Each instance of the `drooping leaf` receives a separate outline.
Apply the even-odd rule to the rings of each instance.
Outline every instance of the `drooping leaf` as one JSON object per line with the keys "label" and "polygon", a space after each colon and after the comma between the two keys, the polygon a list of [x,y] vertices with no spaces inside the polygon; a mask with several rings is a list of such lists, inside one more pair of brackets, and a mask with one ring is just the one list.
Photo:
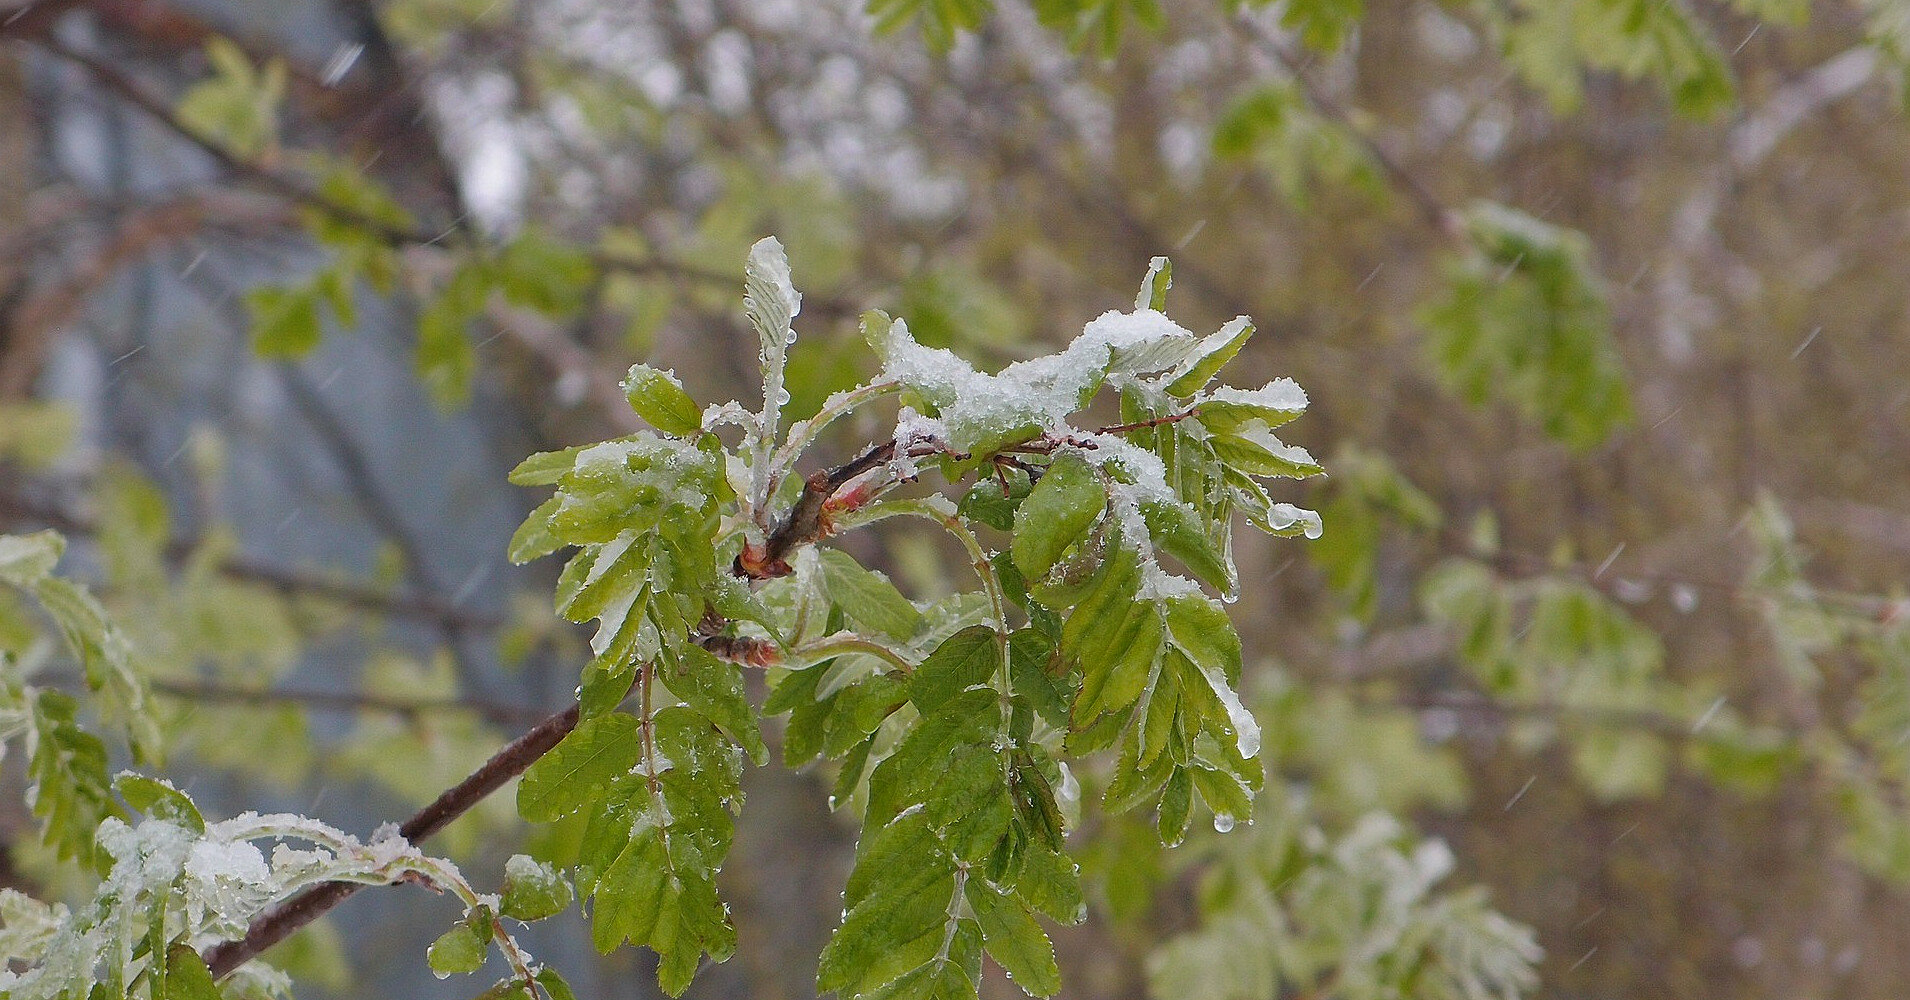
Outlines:
{"label": "drooping leaf", "polygon": [[966,896],[981,930],[986,950],[1027,994],[1037,997],[1051,997],[1061,989],[1060,975],[1051,944],[1025,904],[1012,896],[999,893],[979,880],[970,878],[966,886]]}
{"label": "drooping leaf", "polygon": [[740,668],[735,664],[719,659],[700,646],[690,643],[664,656],[660,677],[671,691],[742,746],[754,763],[761,764],[766,760],[767,752],[754,712],[744,694]]}
{"label": "drooping leaf", "polygon": [[1066,549],[1082,537],[1106,507],[1106,494],[1098,476],[1088,463],[1075,456],[1065,455],[1055,459],[1016,511],[1012,554],[1016,565],[1027,579],[1038,580],[1045,576]]}
{"label": "drooping leaf", "polygon": [[433,972],[444,975],[476,972],[482,967],[487,956],[490,937],[488,929],[477,926],[471,921],[461,921],[437,938],[429,947],[427,953],[428,963]]}
{"label": "drooping leaf", "polygon": [[197,951],[188,944],[181,942],[170,945],[165,954],[165,986],[163,1000],[220,1000],[221,994],[206,964]]}
{"label": "drooping leaf", "polygon": [[872,991],[933,960],[946,937],[952,899],[956,890],[955,861],[940,845],[925,814],[917,812],[895,819],[869,837],[845,895],[846,915],[820,956],[817,990],[836,990],[851,996]]}

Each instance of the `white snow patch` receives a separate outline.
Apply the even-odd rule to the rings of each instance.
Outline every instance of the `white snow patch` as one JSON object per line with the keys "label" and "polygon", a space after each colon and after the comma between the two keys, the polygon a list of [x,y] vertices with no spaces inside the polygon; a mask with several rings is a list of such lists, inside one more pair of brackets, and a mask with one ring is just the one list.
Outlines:
{"label": "white snow patch", "polygon": [[996,434],[1016,428],[1045,429],[1065,427],[1065,417],[1081,408],[1110,375],[1131,375],[1176,363],[1195,342],[1193,335],[1158,312],[1143,310],[1132,313],[1109,312],[1087,324],[1082,334],[1059,353],[1013,364],[994,375],[978,372],[947,349],[925,347],[912,339],[904,322],[897,319],[878,346],[884,358],[882,377],[912,388],[934,406],[947,426],[949,445],[963,451]]}
{"label": "white snow patch", "polygon": [[1219,402],[1227,402],[1270,409],[1283,412],[1299,412],[1305,410],[1309,403],[1308,397],[1302,388],[1290,378],[1279,378],[1256,390],[1245,390],[1229,387],[1221,387],[1208,394],[1207,398]]}

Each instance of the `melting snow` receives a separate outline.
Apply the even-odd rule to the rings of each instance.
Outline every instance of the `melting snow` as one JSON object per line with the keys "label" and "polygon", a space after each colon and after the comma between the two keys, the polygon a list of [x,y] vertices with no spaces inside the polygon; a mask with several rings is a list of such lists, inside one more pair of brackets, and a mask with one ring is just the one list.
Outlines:
{"label": "melting snow", "polygon": [[1081,334],[1060,353],[1013,364],[994,375],[978,372],[947,349],[926,347],[913,340],[904,321],[894,321],[878,348],[885,360],[882,377],[911,387],[934,405],[947,426],[949,445],[963,451],[1005,430],[1065,428],[1065,417],[1081,408],[1111,373],[1131,375],[1176,363],[1197,342],[1192,334],[1157,311],[1143,310],[1132,313],[1109,312],[1088,323]]}

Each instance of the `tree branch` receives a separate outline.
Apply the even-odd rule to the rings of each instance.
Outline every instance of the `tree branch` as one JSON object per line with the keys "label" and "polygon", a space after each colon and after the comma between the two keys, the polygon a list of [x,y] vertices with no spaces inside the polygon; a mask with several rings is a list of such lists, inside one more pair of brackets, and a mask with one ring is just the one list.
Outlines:
{"label": "tree branch", "polygon": [[[548,717],[498,752],[465,779],[400,824],[398,833],[413,844],[431,836],[533,764],[574,729],[579,719],[576,705]],[[326,882],[300,892],[255,918],[243,938],[216,945],[205,954],[205,960],[215,979],[223,977],[325,913],[363,886],[356,883]]]}
{"label": "tree branch", "polygon": [[313,690],[252,688],[201,681],[153,679],[147,683],[153,692],[197,702],[223,702],[253,705],[295,703],[316,709],[346,712],[374,712],[410,717],[427,712],[472,712],[488,721],[501,724],[522,724],[542,719],[545,714],[534,709],[495,702],[464,698],[407,699],[387,698],[361,692],[334,692]]}
{"label": "tree branch", "polygon": [[1464,227],[1459,214],[1448,207],[1408,169],[1365,130],[1355,125],[1351,114],[1317,86],[1290,52],[1258,19],[1244,13],[1237,19],[1258,49],[1285,68],[1312,106],[1358,142],[1398,190],[1414,204],[1432,227],[1443,236],[1454,239],[1463,238]]}
{"label": "tree branch", "polygon": [[[84,68],[116,96],[146,113],[164,127],[211,157],[224,169],[252,181],[282,197],[371,234],[392,246],[436,246],[445,233],[394,224],[329,199],[300,180],[238,155],[186,125],[174,113],[166,101],[106,61],[65,44],[45,33],[27,37],[30,43],[55,56]],[[585,248],[596,266],[641,277],[664,277],[731,289],[741,282],[734,276],[659,257],[638,258]]]}
{"label": "tree branch", "polygon": [[[459,607],[432,595],[401,595],[362,585],[237,558],[229,558],[216,563],[215,570],[226,578],[271,588],[285,595],[305,595],[380,614],[408,616],[469,630],[494,630],[504,623],[497,617]],[[100,526],[52,506],[0,491],[0,520],[10,523],[23,521],[52,528],[70,536],[98,534]],[[201,542],[193,539],[175,538],[164,543],[164,557],[176,567],[189,561]]]}

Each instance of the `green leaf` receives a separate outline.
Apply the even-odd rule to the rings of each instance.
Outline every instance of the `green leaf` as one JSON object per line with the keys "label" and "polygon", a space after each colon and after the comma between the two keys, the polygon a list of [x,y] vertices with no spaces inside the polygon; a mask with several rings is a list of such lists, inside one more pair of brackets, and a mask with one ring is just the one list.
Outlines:
{"label": "green leaf", "polygon": [[1205,520],[1189,505],[1173,501],[1160,502],[1144,502],[1141,506],[1143,517],[1153,542],[1157,548],[1178,560],[1201,581],[1225,592],[1231,592],[1237,582],[1234,568],[1221,547],[1209,536]]}
{"label": "green leaf", "polygon": [[[612,809],[588,841],[584,856],[596,878],[587,881],[594,898],[592,938],[597,949],[607,953],[626,939],[655,949],[659,957],[658,982],[665,992],[679,996],[692,980],[703,954],[722,962],[735,950],[735,935],[713,881],[734,833],[729,810],[740,797],[741,754],[719,736],[700,715],[686,708],[672,706],[657,713],[653,722],[656,753],[644,766],[654,779],[641,775],[628,777],[616,786],[621,798],[635,794],[635,801]],[[580,865],[580,886],[587,883]]]}
{"label": "green leaf", "polygon": [[543,966],[535,975],[534,980],[545,992],[551,1000],[578,1000],[577,996],[566,980],[551,966]]}
{"label": "green leaf", "polygon": [[906,641],[915,635],[923,620],[922,615],[885,575],[865,568],[845,552],[834,549],[819,550],[824,588],[831,600],[853,623],[899,641]]}
{"label": "green leaf", "polygon": [[958,511],[962,517],[1005,532],[1013,532],[1015,511],[1031,489],[1026,476],[1016,475],[1009,479],[1009,489],[1005,495],[1000,483],[991,478],[984,478],[973,485],[964,495],[958,505]]}
{"label": "green leaf", "polygon": [[991,0],[868,0],[866,11],[875,21],[875,31],[878,35],[891,33],[913,20],[918,21],[923,39],[932,51],[943,53],[950,49],[958,32],[979,28],[983,20],[992,9]]}
{"label": "green leaf", "polygon": [[1030,912],[1020,900],[996,892],[980,880],[972,878],[967,881],[965,894],[980,927],[987,951],[1025,992],[1036,997],[1050,997],[1060,990],[1060,973],[1055,961],[1052,945]]}
{"label": "green leaf", "polygon": [[789,713],[790,717],[784,733],[784,765],[791,768],[799,767],[821,753],[825,726],[834,704],[835,695],[818,699],[815,692],[826,669],[820,664],[804,670],[791,673],[782,679],[765,703],[765,714]]}
{"label": "green leaf", "polygon": [[1029,703],[1044,719],[1057,726],[1066,726],[1069,718],[1070,693],[1064,689],[1064,682],[1052,672],[1056,667],[1054,638],[1031,626],[1010,635],[1010,677],[1016,694],[1027,699]]}
{"label": "green leaf", "polygon": [[1165,26],[1166,19],[1157,0],[1037,0],[1035,7],[1037,15],[1043,25],[1059,32],[1077,50],[1092,50],[1103,59],[1112,59],[1116,54],[1130,21],[1158,32]]}
{"label": "green leaf", "polygon": [[312,289],[293,289],[264,286],[247,291],[245,301],[251,318],[254,350],[262,358],[294,358],[309,353],[321,340],[321,331],[316,292]]}
{"label": "green leaf", "polygon": [[1103,619],[1100,628],[1086,631],[1074,649],[1082,669],[1082,686],[1075,703],[1074,718],[1079,725],[1104,713],[1122,710],[1134,704],[1145,690],[1160,650],[1165,631],[1163,616],[1154,602],[1134,600],[1126,604],[1120,617]]}
{"label": "green leaf", "polygon": [[609,713],[583,722],[550,751],[527,769],[518,788],[517,801],[519,814],[531,822],[551,822],[596,800],[610,783],[635,765],[640,755],[637,719],[624,713]]}
{"label": "green leaf", "polygon": [[1082,890],[1079,866],[1066,853],[1037,850],[1027,852],[1013,890],[1036,910],[1065,925],[1079,924],[1086,919],[1087,909]]}
{"label": "green leaf", "polygon": [[419,316],[416,361],[420,376],[440,410],[456,409],[468,402],[477,362],[475,347],[467,332],[469,325],[481,314],[490,291],[493,273],[482,260],[470,259],[463,264]]}
{"label": "green leaf", "polygon": [[354,296],[355,290],[354,276],[345,266],[336,265],[319,271],[313,278],[313,288],[316,294],[330,305],[339,325],[349,330],[357,325]]}
{"label": "green leaf", "polygon": [[17,461],[30,472],[43,472],[63,455],[74,441],[77,428],[77,414],[72,406],[54,401],[27,400],[0,404],[0,460]]}
{"label": "green leaf", "polygon": [[1710,780],[1752,796],[1770,795],[1784,778],[1802,763],[1804,752],[1797,741],[1778,728],[1749,728],[1739,725],[1715,724],[1702,728],[1701,737],[1687,750],[1691,760]]}
{"label": "green leaf", "polygon": [[1663,793],[1669,770],[1669,750],[1663,739],[1653,734],[1615,731],[1595,731],[1580,734],[1575,738],[1571,760],[1576,774],[1599,798],[1609,801],[1636,798],[1655,798]]}
{"label": "green leaf", "polygon": [[1304,448],[1284,444],[1271,434],[1264,421],[1254,419],[1246,422],[1227,434],[1217,434],[1209,440],[1215,456],[1224,463],[1252,476],[1295,478],[1304,478],[1320,474],[1325,471]]}
{"label": "green leaf", "polygon": [[221,994],[206,964],[197,951],[184,942],[173,943],[166,951],[163,1000],[221,1000]]}
{"label": "green leaf", "polygon": [[521,486],[546,486],[556,484],[574,469],[578,455],[590,446],[581,445],[556,451],[532,454],[519,463],[507,476],[509,482]]}
{"label": "green leaf", "polygon": [[628,659],[599,656],[593,658],[582,671],[578,700],[580,720],[588,720],[614,710],[630,692],[637,670],[637,665]]}
{"label": "green leaf", "polygon": [[1106,505],[1106,491],[1094,469],[1078,457],[1064,454],[1053,461],[1017,510],[1011,552],[1015,563],[1027,580],[1034,581],[1043,578],[1067,549],[1083,536],[1100,516]]}
{"label": "green leaf", "polygon": [[1177,764],[1173,754],[1158,752],[1144,764],[1139,756],[1139,739],[1137,734],[1124,743],[1111,780],[1103,796],[1103,807],[1109,814],[1119,814],[1135,808],[1156,794],[1175,772]]}
{"label": "green leaf", "polygon": [[1034,758],[1034,754],[1043,752],[1036,746],[1031,749],[1018,746],[1013,753],[1009,776],[1009,789],[1020,823],[1040,846],[1050,851],[1061,851],[1064,845],[1064,823],[1055,794],[1047,776]]}
{"label": "green leaf", "polygon": [[1188,769],[1195,788],[1215,815],[1216,829],[1225,832],[1233,829],[1236,822],[1251,819],[1253,800],[1252,792],[1234,776],[1222,770],[1196,766]]}
{"label": "green leaf", "polygon": [[1281,21],[1283,26],[1297,31],[1303,44],[1321,54],[1329,54],[1337,51],[1363,18],[1364,8],[1362,0],[1289,0],[1284,6]]}
{"label": "green leaf", "polygon": [[1253,323],[1243,316],[1230,321],[1215,333],[1202,339],[1192,354],[1164,377],[1166,391],[1173,396],[1183,398],[1190,397],[1208,384],[1221,368],[1234,358],[1254,332]]}
{"label": "green leaf", "polygon": [[945,959],[935,959],[885,986],[863,995],[868,1000],[973,1000],[977,995],[976,981],[960,963]]}
{"label": "green leaf", "polygon": [[49,575],[60,560],[65,548],[64,538],[55,530],[44,530],[26,535],[0,535],[0,580],[18,587],[30,587]]}
{"label": "green leaf", "polygon": [[909,696],[925,718],[956,695],[976,685],[987,683],[1001,668],[998,637],[991,626],[975,625],[961,630],[943,641],[920,665],[909,680]]}
{"label": "green leaf", "polygon": [[[885,823],[909,806],[942,797],[940,783],[948,780],[951,761],[963,747],[992,746],[1001,733],[1003,722],[998,693],[988,689],[974,689],[955,695],[928,716],[899,743],[895,752],[878,766],[871,777],[866,822]],[[1002,798],[1006,802],[1005,780],[1000,782]]]}
{"label": "green leaf", "polygon": [[1569,4],[1519,0],[1504,39],[1507,62],[1528,82],[1547,97],[1556,113],[1565,114],[1578,109],[1584,91],[1580,77],[1585,67],[1614,71],[1629,79],[1652,78],[1665,87],[1679,113],[1699,119],[1711,116],[1731,106],[1735,88],[1725,58],[1696,16],[1681,3],[1658,0],[1591,0]]}
{"label": "green leaf", "polygon": [[1230,685],[1240,684],[1242,664],[1242,647],[1240,639],[1223,607],[1211,599],[1197,595],[1171,597],[1166,603],[1166,621],[1173,643],[1184,651],[1192,662],[1203,668],[1218,669]]}
{"label": "green leaf", "polygon": [[846,996],[864,993],[887,984],[935,958],[945,940],[956,883],[954,859],[941,848],[925,814],[918,812],[898,818],[868,838],[845,895],[848,912],[820,956],[817,980],[818,991],[837,990]]}
{"label": "green leaf", "polygon": [[193,134],[216,144],[241,160],[250,160],[263,154],[276,140],[278,106],[284,96],[288,73],[283,60],[271,59],[260,73],[240,48],[224,36],[214,36],[207,42],[206,53],[215,75],[194,85],[180,99],[173,114]]}
{"label": "green leaf", "polygon": [[978,862],[988,858],[995,850],[1004,833],[1012,827],[1016,807],[1005,768],[1007,755],[991,741],[960,744],[938,765],[931,787],[920,791],[919,798],[950,851],[963,861]]}
{"label": "green leaf", "polygon": [[1148,270],[1143,280],[1135,305],[1136,311],[1149,310],[1156,312],[1164,312],[1167,293],[1172,284],[1172,268],[1169,259],[1162,255],[1151,258]]}
{"label": "green leaf", "polygon": [[529,989],[521,982],[513,978],[499,981],[483,992],[477,995],[473,1000],[537,1000]]}
{"label": "green leaf", "polygon": [[499,912],[514,919],[527,922],[547,918],[565,910],[573,899],[572,887],[554,867],[522,854],[512,855],[505,865],[505,878]]}
{"label": "green leaf", "polygon": [[1580,232],[1549,224],[1509,207],[1483,202],[1470,206],[1465,221],[1474,252],[1448,263],[1445,294],[1420,310],[1419,317],[1430,333],[1426,346],[1436,370],[1448,389],[1475,407],[1501,399],[1541,424],[1547,434],[1580,452],[1595,447],[1632,419],[1632,410],[1602,281],[1593,264],[1589,239]]}
{"label": "green leaf", "polygon": [[477,926],[477,921],[465,920],[458,923],[438,937],[429,947],[427,954],[428,963],[433,972],[443,976],[454,974],[477,972],[487,959],[490,934],[488,929]]}
{"label": "green leaf", "polygon": [[1308,397],[1292,379],[1281,378],[1252,391],[1221,387],[1196,398],[1200,424],[1215,433],[1234,433],[1255,419],[1266,429],[1276,428],[1297,418],[1308,406]]}
{"label": "green leaf", "polygon": [[113,787],[130,806],[152,818],[171,822],[195,834],[202,834],[206,828],[203,817],[191,799],[168,782],[128,772],[123,772],[114,778]]}
{"label": "green leaf", "polygon": [[1316,188],[1345,189],[1379,202],[1385,192],[1383,177],[1363,141],[1348,125],[1317,114],[1301,87],[1291,81],[1261,85],[1234,102],[1214,124],[1213,147],[1218,158],[1250,161],[1269,177],[1277,193],[1298,208],[1308,210]]}
{"label": "green leaf", "polygon": [[753,762],[759,765],[765,762],[767,754],[755,713],[745,697],[740,667],[716,657],[700,646],[688,643],[662,660],[661,678],[671,691],[743,747]]}
{"label": "green leaf", "polygon": [[584,306],[589,287],[597,274],[589,254],[579,248],[556,241],[537,226],[528,226],[501,252],[495,266],[496,285],[510,304],[534,310],[548,317],[560,318],[576,315]]}
{"label": "green leaf", "polygon": [[513,535],[507,547],[507,558],[514,564],[519,565],[555,552],[567,544],[551,530],[551,519],[561,508],[563,501],[562,496],[553,496],[531,512]]}
{"label": "green leaf", "polygon": [[1192,806],[1192,780],[1186,768],[1175,768],[1167,781],[1160,801],[1158,815],[1158,830],[1162,844],[1170,847],[1179,845],[1185,837],[1191,816]]}
{"label": "green leaf", "polygon": [[627,400],[633,411],[652,426],[665,433],[681,436],[692,435],[702,428],[702,412],[683,388],[673,372],[662,371],[643,364],[632,365],[622,384]]}

